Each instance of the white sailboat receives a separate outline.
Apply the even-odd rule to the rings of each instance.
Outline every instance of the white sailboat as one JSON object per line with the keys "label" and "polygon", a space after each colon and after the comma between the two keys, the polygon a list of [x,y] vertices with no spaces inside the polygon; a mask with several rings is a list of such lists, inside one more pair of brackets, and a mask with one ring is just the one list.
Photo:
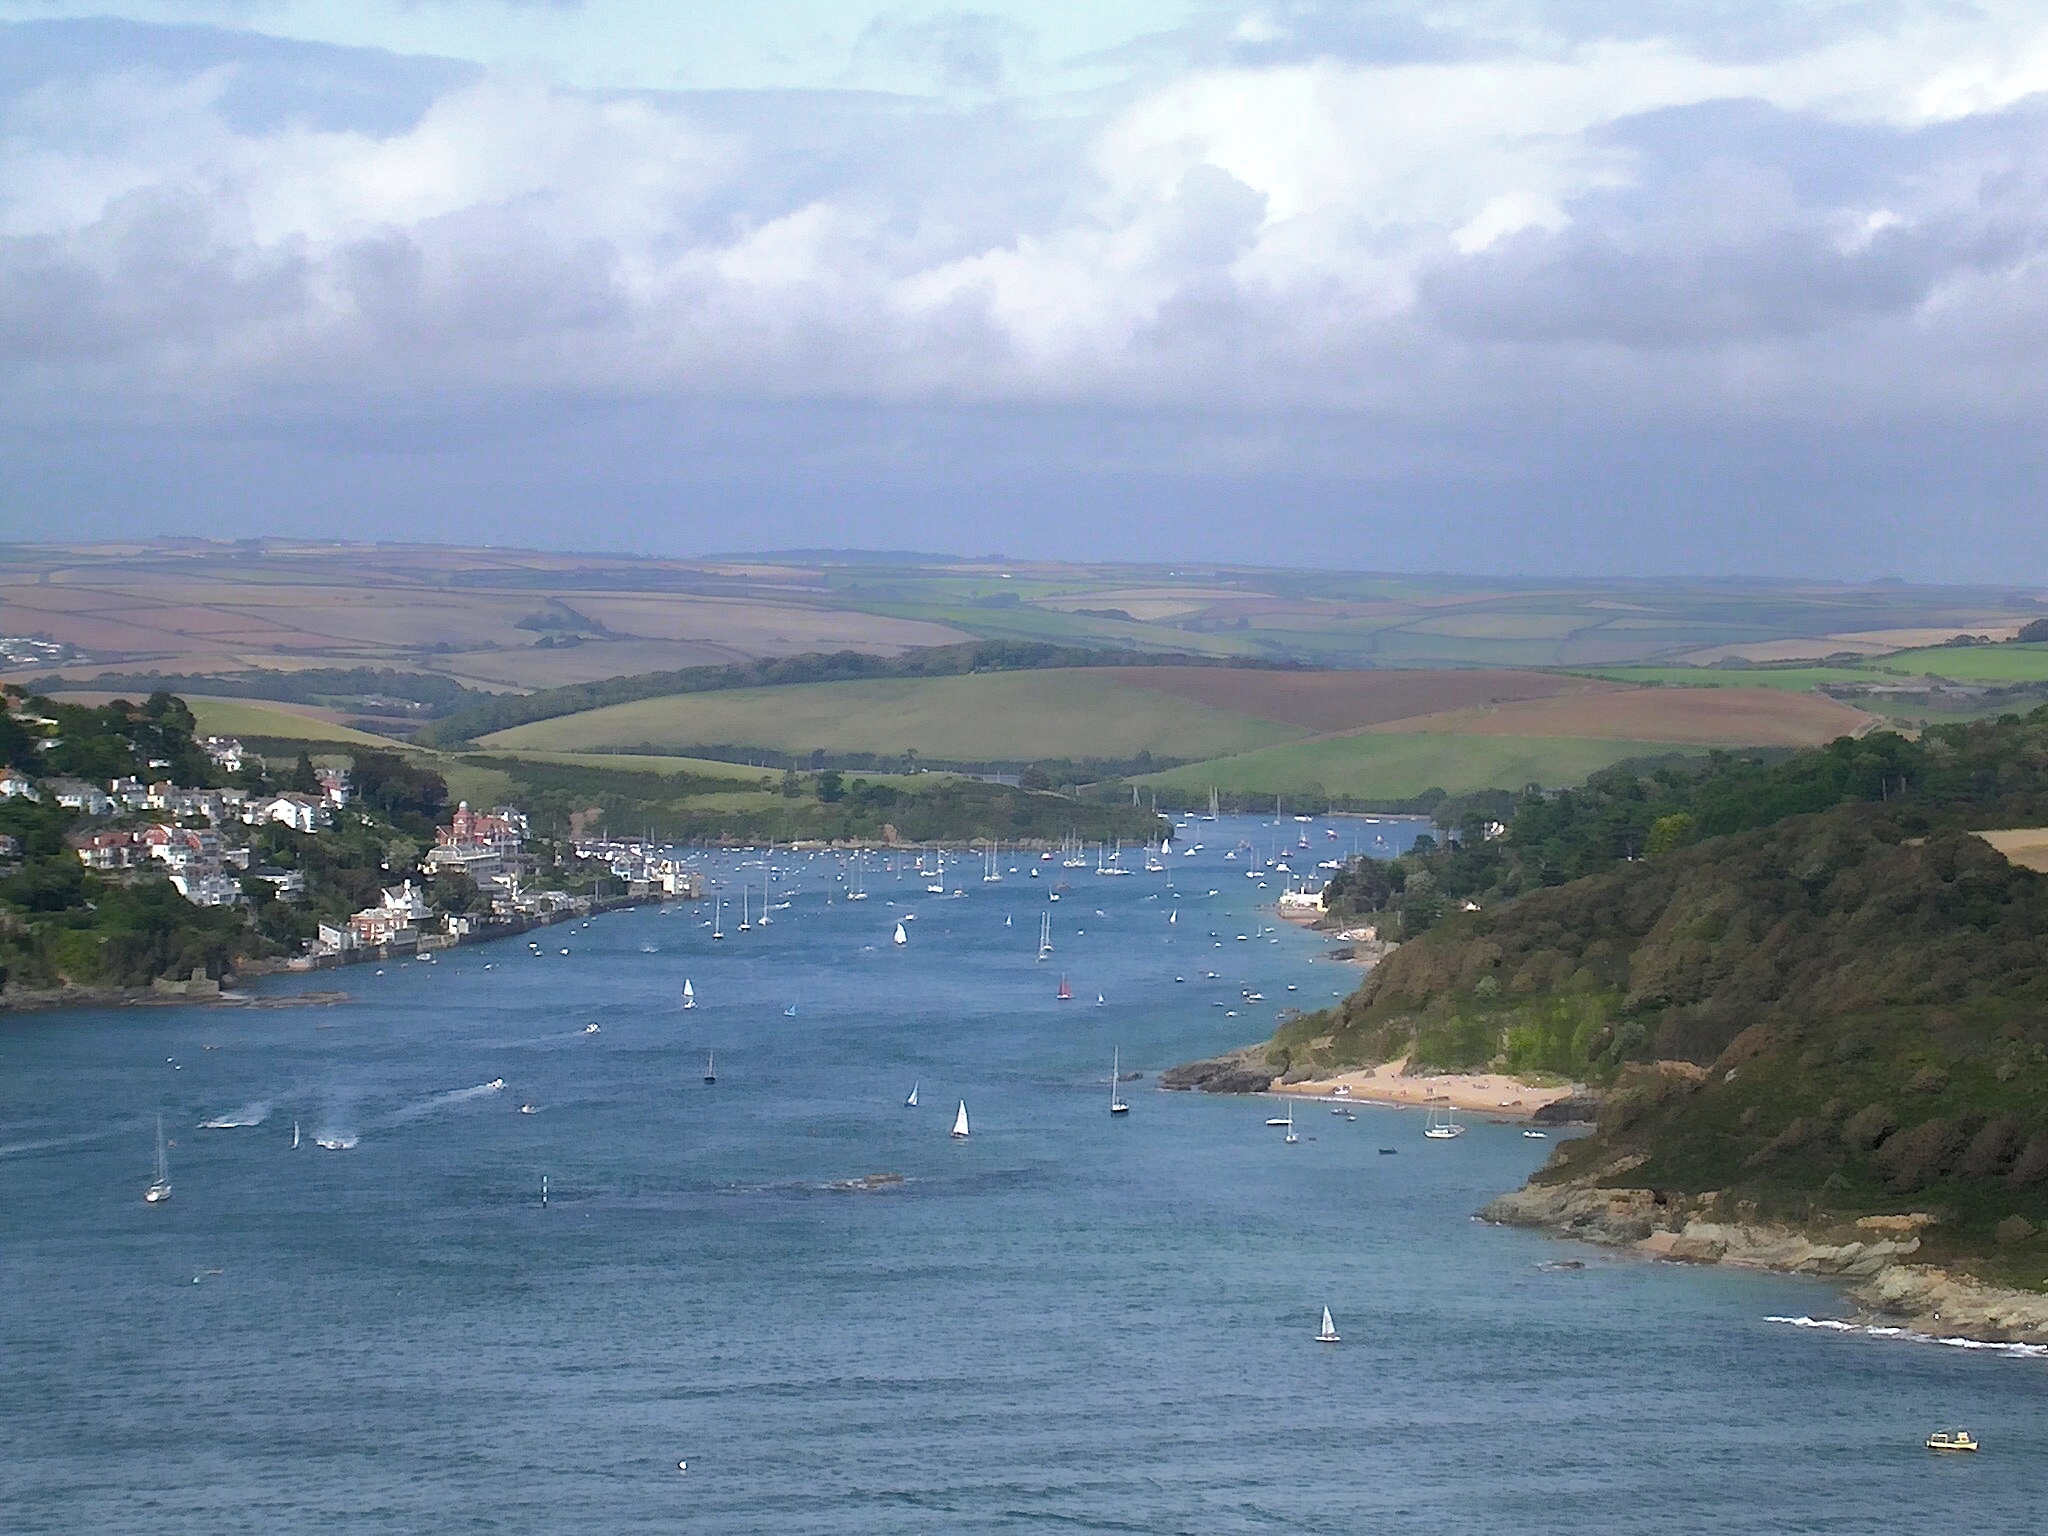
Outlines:
{"label": "white sailboat", "polygon": [[146,1203],[162,1203],[170,1198],[172,1190],[168,1169],[167,1150],[163,1132],[162,1115],[157,1116],[154,1174],[153,1182],[147,1188],[144,1198]]}
{"label": "white sailboat", "polygon": [[743,885],[742,895],[743,901],[742,921],[738,926],[738,931],[742,933],[750,931],[750,922],[749,901],[750,897],[749,888]]}
{"label": "white sailboat", "polygon": [[902,922],[898,921],[895,927],[892,942],[899,947],[907,944],[907,935]]}
{"label": "white sailboat", "polygon": [[1177,919],[1178,915],[1177,908],[1170,913],[1169,920],[1169,925],[1177,925]]}
{"label": "white sailboat", "polygon": [[847,901],[864,901],[868,899],[868,895],[865,891],[864,886],[862,861],[857,860],[855,864],[855,888],[845,896]]}
{"label": "white sailboat", "polygon": [[1113,1062],[1109,1111],[1113,1115],[1123,1115],[1129,1113],[1129,1105],[1122,1098],[1120,1091],[1120,1049],[1113,1047]]}
{"label": "white sailboat", "polygon": [[1316,1336],[1317,1342],[1333,1344],[1341,1342],[1341,1338],[1335,1329],[1333,1319],[1327,1305],[1322,1310],[1321,1328]]}
{"label": "white sailboat", "polygon": [[905,1107],[917,1107],[918,1103],[919,1082],[914,1081],[913,1087],[905,1101]]}
{"label": "white sailboat", "polygon": [[722,896],[715,901],[714,931],[710,937],[714,940],[722,940],[724,936],[722,929]]}
{"label": "white sailboat", "polygon": [[949,1135],[955,1139],[967,1139],[970,1133],[968,1115],[963,1099],[959,1103],[955,1121]]}
{"label": "white sailboat", "polygon": [[1434,1107],[1429,1110],[1424,1135],[1430,1139],[1452,1139],[1464,1134],[1466,1127],[1456,1120],[1454,1109],[1447,1106],[1440,1109]]}
{"label": "white sailboat", "polygon": [[696,1005],[693,987],[691,980],[686,978],[682,993],[681,1005],[683,1009],[694,1009]]}
{"label": "white sailboat", "polygon": [[714,1062],[715,1052],[707,1048],[707,1061],[702,1080],[706,1085],[715,1084],[717,1080]]}
{"label": "white sailboat", "polygon": [[1043,962],[1053,951],[1051,940],[1050,915],[1048,911],[1042,914],[1041,927],[1041,934],[1038,951],[1038,960]]}
{"label": "white sailboat", "polygon": [[300,1124],[296,1119],[294,1122],[292,1150],[298,1150],[301,1144]]}
{"label": "white sailboat", "polygon": [[1285,1144],[1296,1144],[1300,1140],[1295,1128],[1292,1111],[1292,1101],[1290,1101],[1288,1113],[1285,1120],[1286,1130],[1283,1140]]}
{"label": "white sailboat", "polygon": [[930,881],[925,887],[927,894],[943,895],[945,891],[944,880],[943,850],[936,856],[936,867]]}

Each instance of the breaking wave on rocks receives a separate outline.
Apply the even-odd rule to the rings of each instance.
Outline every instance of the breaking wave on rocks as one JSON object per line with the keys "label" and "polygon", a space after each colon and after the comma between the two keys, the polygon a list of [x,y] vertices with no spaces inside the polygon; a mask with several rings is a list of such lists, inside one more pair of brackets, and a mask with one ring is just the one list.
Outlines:
{"label": "breaking wave on rocks", "polygon": [[1766,1316],[1765,1322],[1815,1330],[1875,1338],[1893,1339],[2003,1355],[2015,1358],[2048,1359],[2048,1345],[1987,1341],[1954,1336],[1933,1335],[1895,1326],[1857,1323],[1835,1319],[1818,1319],[1806,1316]]}

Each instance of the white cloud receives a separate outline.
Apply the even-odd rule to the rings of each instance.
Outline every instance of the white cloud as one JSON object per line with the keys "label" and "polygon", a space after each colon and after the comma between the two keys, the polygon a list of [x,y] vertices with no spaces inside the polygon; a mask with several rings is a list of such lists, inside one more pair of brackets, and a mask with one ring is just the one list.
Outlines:
{"label": "white cloud", "polygon": [[[2012,353],[1985,309],[2035,332],[2048,230],[2043,153],[2028,94],[2048,79],[2048,21],[2010,7],[1988,21],[1941,9],[1775,53],[1722,58],[1675,38],[1556,40],[1423,62],[1299,61],[1192,68],[1103,100],[945,110],[901,101],[793,96],[741,123],[698,97],[592,96],[499,76],[449,88],[397,132],[238,121],[222,107],[242,65],[53,79],[6,103],[0,121],[0,382],[39,412],[104,411],[107,385],[259,415],[280,394],[317,390],[340,407],[402,387],[494,396],[1070,402],[1204,412],[1301,408],[1397,420],[1541,417],[1566,406],[1585,420],[1817,407],[1909,411]],[[1008,33],[959,22],[918,40],[989,82]],[[1776,146],[1717,142],[1717,112],[1739,101],[1761,115]],[[1269,43],[1295,29],[1264,10],[1235,18],[1241,41]],[[1802,142],[1828,137],[1827,174],[1791,168]],[[1888,347],[1921,361],[1872,376]]]}

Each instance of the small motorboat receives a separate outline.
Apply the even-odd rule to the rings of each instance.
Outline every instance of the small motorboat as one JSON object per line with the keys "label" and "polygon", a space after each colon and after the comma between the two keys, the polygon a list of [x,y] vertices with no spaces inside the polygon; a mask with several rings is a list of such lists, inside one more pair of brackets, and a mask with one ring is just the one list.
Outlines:
{"label": "small motorboat", "polygon": [[1541,1130],[1531,1129],[1524,1129],[1522,1133],[1523,1137],[1530,1139],[1547,1139],[1547,1132]]}
{"label": "small motorboat", "polygon": [[521,1104],[519,1111],[521,1114],[530,1115],[537,1112],[537,1106],[532,1103]]}
{"label": "small motorboat", "polygon": [[1378,1150],[1379,1155],[1385,1156],[1390,1155],[1398,1155],[1398,1148],[1381,1146]]}
{"label": "small motorboat", "polygon": [[1977,1452],[1980,1448],[1979,1443],[1965,1430],[1958,1429],[1953,1431],[1937,1431],[1930,1435],[1925,1442],[1926,1450],[1937,1452]]}
{"label": "small motorboat", "polygon": [[594,1035],[600,1033],[600,1026],[593,1022],[585,1026],[583,1033],[587,1035]]}

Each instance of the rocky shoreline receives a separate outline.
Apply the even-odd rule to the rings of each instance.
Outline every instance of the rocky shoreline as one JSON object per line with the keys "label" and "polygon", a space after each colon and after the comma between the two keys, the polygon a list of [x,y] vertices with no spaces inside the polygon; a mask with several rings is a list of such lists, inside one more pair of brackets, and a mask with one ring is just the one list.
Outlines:
{"label": "rocky shoreline", "polygon": [[1814,1232],[1757,1219],[1745,1201],[1728,1202],[1716,1193],[1691,1196],[1643,1188],[1612,1187],[1600,1182],[1625,1176],[1633,1159],[1624,1159],[1583,1178],[1559,1184],[1531,1184],[1497,1198],[1478,1213],[1482,1220],[1549,1231],[1649,1258],[1678,1262],[1718,1263],[1853,1282],[1846,1292],[1868,1324],[1898,1327],[1931,1337],[2048,1345],[2048,1295],[1996,1286],[1910,1258],[1922,1247],[1920,1233],[1935,1220],[1924,1213],[1872,1216]]}

